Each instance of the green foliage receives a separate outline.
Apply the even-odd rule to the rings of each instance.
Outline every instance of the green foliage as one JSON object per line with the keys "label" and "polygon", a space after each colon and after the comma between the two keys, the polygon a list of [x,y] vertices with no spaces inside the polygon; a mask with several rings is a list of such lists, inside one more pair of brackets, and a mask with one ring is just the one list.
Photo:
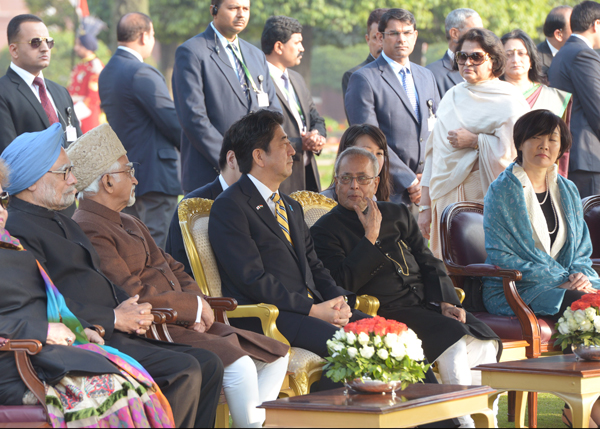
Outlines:
{"label": "green foliage", "polygon": [[317,46],[313,48],[311,69],[312,73],[312,78],[311,83],[313,87],[327,87],[341,90],[341,83],[343,74],[348,70],[352,68],[366,59],[369,53],[368,46],[364,43],[359,45],[344,48],[340,48],[333,46]]}

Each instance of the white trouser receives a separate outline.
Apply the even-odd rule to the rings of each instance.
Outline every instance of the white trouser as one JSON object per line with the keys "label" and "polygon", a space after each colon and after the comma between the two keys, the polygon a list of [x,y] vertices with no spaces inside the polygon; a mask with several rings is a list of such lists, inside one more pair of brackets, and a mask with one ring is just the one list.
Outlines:
{"label": "white trouser", "polygon": [[[447,349],[438,357],[437,362],[439,374],[442,380],[443,384],[464,385],[481,385],[481,372],[470,370],[481,364],[496,363],[497,349],[497,342],[493,340],[480,340],[470,336],[464,336],[456,343]],[[475,427],[474,422],[469,415],[458,418],[462,427]],[[494,404],[494,412],[497,417],[498,410],[498,399]]]}
{"label": "white trouser", "polygon": [[287,372],[289,355],[281,358],[270,364],[254,360],[248,356],[244,356],[225,368],[223,380],[223,388],[233,421],[233,428],[262,428],[266,418],[265,410],[256,408],[264,402],[277,399]]}

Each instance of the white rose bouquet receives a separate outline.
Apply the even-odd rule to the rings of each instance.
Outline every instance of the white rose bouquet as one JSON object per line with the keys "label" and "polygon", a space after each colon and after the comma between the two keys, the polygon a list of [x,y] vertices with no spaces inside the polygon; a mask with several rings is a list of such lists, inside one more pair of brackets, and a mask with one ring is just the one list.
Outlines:
{"label": "white rose bouquet", "polygon": [[582,298],[572,303],[563,314],[556,324],[556,328],[558,332],[553,335],[556,340],[555,345],[561,345],[562,349],[566,349],[570,345],[582,345],[589,346],[593,345],[600,346],[600,294],[594,293],[582,295]]}
{"label": "white rose bouquet", "polygon": [[327,363],[324,369],[326,376],[335,382],[348,381],[356,379],[367,378],[388,383],[396,381],[401,383],[402,389],[423,379],[430,365],[423,364],[424,356],[421,341],[413,331],[404,324],[378,317],[356,321],[336,332],[333,338],[327,342],[330,357],[326,358]]}

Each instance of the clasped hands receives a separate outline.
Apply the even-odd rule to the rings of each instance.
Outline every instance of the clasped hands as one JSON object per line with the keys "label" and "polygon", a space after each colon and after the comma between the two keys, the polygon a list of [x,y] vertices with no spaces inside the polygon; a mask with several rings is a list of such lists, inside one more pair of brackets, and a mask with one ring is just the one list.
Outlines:
{"label": "clasped hands", "polygon": [[302,147],[304,151],[310,151],[314,153],[319,153],[322,149],[326,142],[326,138],[320,135],[319,134],[318,130],[314,130],[310,132],[303,131],[301,134],[302,138]]}
{"label": "clasped hands", "polygon": [[341,296],[322,303],[313,305],[308,316],[314,317],[334,325],[339,328],[342,328],[349,323],[349,321],[352,316],[352,311],[349,305],[345,301],[344,296]]}
{"label": "clasped hands", "polygon": [[210,306],[205,300],[201,298],[202,302],[202,307],[201,318],[200,322],[192,324],[187,327],[188,329],[193,330],[199,333],[204,333],[210,330],[210,329],[214,323],[215,319],[214,312]]}
{"label": "clasped hands", "polygon": [[152,305],[148,303],[138,303],[139,299],[139,295],[135,295],[134,297],[130,298],[123,302],[114,310],[116,318],[115,325],[116,330],[131,334],[135,333],[139,335],[145,335],[146,331],[150,328],[154,320],[154,317],[151,312],[152,308]]}
{"label": "clasped hands", "polygon": [[441,302],[440,305],[442,315],[458,321],[462,323],[466,323],[466,311],[463,309],[455,306],[449,303]]}
{"label": "clasped hands", "polygon": [[[49,323],[48,332],[46,342],[47,345],[54,345],[71,346],[75,341],[75,335],[67,326],[62,323]],[[101,345],[104,345],[104,339],[94,330],[87,328],[84,331],[89,342]]]}
{"label": "clasped hands", "polygon": [[587,276],[582,273],[574,273],[569,276],[569,281],[562,284],[558,287],[569,290],[575,290],[587,293],[596,293],[597,291],[592,285]]}
{"label": "clasped hands", "polygon": [[478,141],[478,135],[471,132],[463,128],[458,129],[449,131],[447,139],[450,144],[454,149],[458,149],[473,148],[477,147]]}

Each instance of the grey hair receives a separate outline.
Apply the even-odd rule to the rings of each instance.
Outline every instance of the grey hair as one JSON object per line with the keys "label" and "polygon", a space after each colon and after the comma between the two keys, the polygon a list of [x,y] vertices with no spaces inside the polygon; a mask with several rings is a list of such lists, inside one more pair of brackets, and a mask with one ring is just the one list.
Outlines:
{"label": "grey hair", "polygon": [[460,8],[452,11],[448,14],[445,20],[445,28],[446,38],[449,42],[450,38],[450,29],[455,28],[462,30],[464,27],[466,20],[474,16],[479,17],[479,14],[475,10],[467,8]]}
{"label": "grey hair", "polygon": [[[94,195],[98,193],[100,189],[100,182],[103,176],[118,170],[122,167],[119,161],[117,161],[103,173],[99,176],[85,189],[78,194],[78,200],[83,200],[87,196]],[[116,182],[120,182],[120,177],[114,175],[114,179]]]}
{"label": "grey hair", "polygon": [[377,178],[379,171],[379,163],[375,155],[368,151],[362,148],[356,147],[349,147],[341,153],[336,161],[335,166],[335,173],[336,177],[339,173],[339,170],[341,163],[345,158],[350,157],[363,157],[369,160],[373,167],[373,176]]}

